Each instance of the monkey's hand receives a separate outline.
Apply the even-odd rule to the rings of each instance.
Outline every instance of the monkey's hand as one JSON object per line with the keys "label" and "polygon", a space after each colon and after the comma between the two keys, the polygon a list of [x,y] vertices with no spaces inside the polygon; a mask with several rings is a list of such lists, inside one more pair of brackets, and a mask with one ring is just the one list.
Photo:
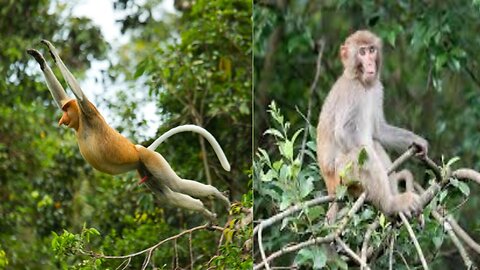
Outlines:
{"label": "monkey's hand", "polygon": [[414,146],[417,152],[417,156],[423,157],[427,155],[428,151],[428,143],[425,139],[421,137],[418,137],[413,141],[412,146]]}

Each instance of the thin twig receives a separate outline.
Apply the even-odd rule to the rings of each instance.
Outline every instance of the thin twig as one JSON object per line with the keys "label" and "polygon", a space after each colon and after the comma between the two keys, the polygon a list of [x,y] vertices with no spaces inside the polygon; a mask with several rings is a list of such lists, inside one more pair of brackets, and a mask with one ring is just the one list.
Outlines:
{"label": "thin twig", "polygon": [[150,247],[140,251],[126,255],[117,256],[105,255],[92,252],[88,252],[87,255],[92,256],[96,258],[111,259],[126,259],[137,256],[156,249],[163,244],[170,241],[175,240],[183,235],[191,233],[195,231],[207,229],[212,229],[223,232],[224,228],[218,226],[214,226],[210,224],[204,224],[206,225],[201,225],[181,232],[178,234],[165,239]]}
{"label": "thin twig", "polygon": [[175,257],[175,263],[176,261],[175,265],[178,269],[179,265],[179,261],[178,250],[178,246],[177,239],[174,239],[173,241],[174,245]]}
{"label": "thin twig", "polygon": [[392,234],[390,243],[389,252],[389,270],[393,270],[393,254],[395,238],[396,238],[395,234]]}
{"label": "thin twig", "polygon": [[365,237],[362,246],[361,253],[361,257],[362,261],[367,262],[367,257],[368,243],[373,233],[377,228],[379,226],[379,222],[377,218],[372,224],[370,224],[365,235]]}
{"label": "thin twig", "polygon": [[191,261],[190,265],[190,269],[192,270],[194,269],[193,267],[194,263],[193,260],[193,256],[192,239],[192,233],[190,233],[189,236],[189,249],[190,261]]}
{"label": "thin twig", "polygon": [[473,250],[477,253],[480,254],[480,244],[479,244],[466,232],[461,227],[453,218],[451,215],[446,215],[446,219],[451,226],[457,236],[463,241]]}
{"label": "thin twig", "polygon": [[127,259],[122,262],[116,269],[117,270],[121,268],[119,267],[122,267],[121,270],[128,269],[126,268],[130,265],[131,259],[131,257]]}
{"label": "thin twig", "polygon": [[409,270],[411,269],[407,261],[402,253],[398,251],[395,252],[400,256],[400,257],[402,260],[404,264],[407,268]]}
{"label": "thin twig", "polygon": [[333,201],[335,197],[330,195],[329,196],[325,196],[316,198],[308,201],[299,203],[294,205],[279,213],[265,220],[261,221],[261,223],[254,228],[253,235],[255,235],[258,231],[260,225],[262,224],[263,228],[269,227],[275,223],[280,221],[296,212],[319,204],[326,203]]}
{"label": "thin twig", "polygon": [[[319,237],[313,238],[309,240],[295,244],[294,245],[286,246],[275,252],[271,254],[267,257],[266,261],[269,262],[285,254],[293,252],[312,245],[318,245],[324,243],[329,243],[335,240],[335,236],[333,233],[323,237]],[[262,262],[256,265],[255,265],[253,269],[256,270],[260,269],[264,267],[264,262]]]}
{"label": "thin twig", "polygon": [[[262,269],[265,265],[265,262],[269,262],[285,254],[293,252],[312,245],[317,245],[323,243],[329,243],[335,240],[335,237],[338,237],[343,231],[350,220],[353,216],[360,208],[363,204],[366,198],[366,194],[364,191],[359,197],[354,204],[348,213],[342,219],[339,226],[335,232],[323,237],[318,237],[310,239],[306,241],[295,244],[290,246],[286,246],[268,256],[265,261],[263,261],[254,266],[254,270]],[[260,230],[258,233],[260,234]]]}
{"label": "thin twig", "polygon": [[[480,244],[479,244],[462,228],[448,212],[447,210],[443,209],[443,207],[439,206],[436,210],[432,210],[432,216],[435,212],[436,215],[444,217],[444,218],[450,225],[455,234],[473,250],[477,253],[480,254]],[[416,182],[414,182],[414,188],[420,192],[424,192],[424,190],[421,186],[421,185]]]}
{"label": "thin twig", "polygon": [[370,270],[370,268],[366,263],[366,262],[359,257],[344,241],[342,241],[340,237],[336,237],[335,240],[345,251],[348,255],[358,263],[360,264],[362,270],[363,269]]}
{"label": "thin twig", "polygon": [[325,44],[325,40],[321,39],[317,41],[317,45],[319,45],[319,50],[316,62],[316,70],[314,78],[314,80],[311,85],[309,91],[308,97],[309,97],[306,121],[301,147],[300,156],[300,164],[303,164],[303,161],[306,144],[308,138],[310,122],[312,108],[313,96],[315,89],[316,89],[321,72],[321,63]]}
{"label": "thin twig", "polygon": [[151,249],[147,254],[142,265],[142,266],[141,270],[145,270],[147,267],[150,261],[153,251],[153,249]]}
{"label": "thin twig", "polygon": [[424,269],[427,270],[429,269],[425,258],[423,254],[423,252],[413,231],[408,221],[404,215],[403,213],[400,213],[398,214],[406,228],[411,238],[416,249]]}
{"label": "thin twig", "polygon": [[263,223],[261,223],[259,228],[258,231],[258,244],[262,260],[262,262],[267,270],[270,270],[270,267],[267,260],[263,246],[262,234],[263,228]]}
{"label": "thin twig", "polygon": [[432,215],[445,229],[454,244],[457,248],[463,260],[466,267],[466,269],[471,269],[471,268],[473,264],[466,250],[453,230],[452,227],[448,221],[436,211],[432,211]]}

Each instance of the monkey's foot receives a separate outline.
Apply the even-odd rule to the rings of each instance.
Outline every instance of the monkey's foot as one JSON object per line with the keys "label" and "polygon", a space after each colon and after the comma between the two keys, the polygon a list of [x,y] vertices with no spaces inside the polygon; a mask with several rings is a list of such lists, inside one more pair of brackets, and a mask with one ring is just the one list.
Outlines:
{"label": "monkey's foot", "polygon": [[227,211],[229,211],[231,207],[231,203],[228,198],[229,198],[230,193],[227,189],[226,191],[222,192],[222,198],[221,196],[222,201],[224,201]]}
{"label": "monkey's foot", "polygon": [[38,51],[34,49],[27,49],[27,53],[34,57],[36,61],[37,61],[40,66],[41,70],[44,70],[45,68],[45,60],[41,53]]}
{"label": "monkey's foot", "polygon": [[208,219],[210,223],[214,223],[214,225],[217,221],[217,215],[214,213],[213,213],[206,209],[202,209],[204,210],[202,211],[204,216]]}
{"label": "monkey's foot", "polygon": [[396,213],[401,212],[409,218],[410,218],[419,214],[421,210],[421,205],[420,198],[417,194],[410,192],[406,192],[395,196],[393,200],[392,201],[392,210]]}

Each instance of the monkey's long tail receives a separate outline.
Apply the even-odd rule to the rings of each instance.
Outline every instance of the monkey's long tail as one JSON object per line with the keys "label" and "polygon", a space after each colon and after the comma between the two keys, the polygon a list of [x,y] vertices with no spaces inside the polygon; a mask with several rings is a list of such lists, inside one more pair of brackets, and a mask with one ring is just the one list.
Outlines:
{"label": "monkey's long tail", "polygon": [[213,135],[203,128],[199,126],[193,125],[182,125],[171,129],[162,135],[153,142],[148,148],[149,149],[154,151],[160,144],[168,138],[175,134],[188,131],[198,133],[208,140],[215,152],[222,166],[226,171],[230,171],[231,167],[221,147],[217,141],[213,136]]}

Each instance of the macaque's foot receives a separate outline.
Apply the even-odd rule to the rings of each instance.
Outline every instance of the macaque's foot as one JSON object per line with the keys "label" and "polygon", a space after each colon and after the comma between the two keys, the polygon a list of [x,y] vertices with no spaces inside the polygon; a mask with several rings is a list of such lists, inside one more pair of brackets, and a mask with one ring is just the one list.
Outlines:
{"label": "macaque's foot", "polygon": [[415,216],[420,212],[421,208],[420,198],[417,194],[410,192],[406,192],[395,196],[393,202],[393,212],[397,213],[401,212],[409,218],[413,216]]}

